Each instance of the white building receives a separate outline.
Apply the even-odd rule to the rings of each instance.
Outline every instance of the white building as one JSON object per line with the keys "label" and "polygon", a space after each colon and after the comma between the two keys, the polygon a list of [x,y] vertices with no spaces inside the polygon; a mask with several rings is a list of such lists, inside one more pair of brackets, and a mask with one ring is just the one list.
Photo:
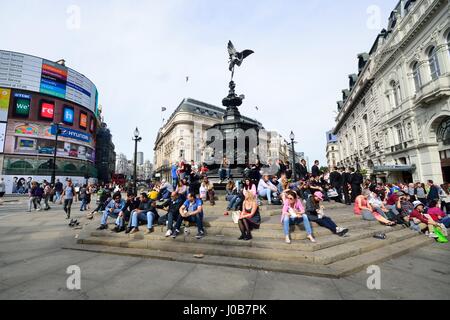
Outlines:
{"label": "white building", "polygon": [[128,161],[126,156],[125,155],[121,153],[122,154],[118,154],[116,160],[116,169],[115,173],[118,174],[125,174],[123,175],[130,176],[132,173],[132,171],[129,165],[129,161]]}
{"label": "white building", "polygon": [[430,179],[438,183],[450,180],[450,4],[448,0],[399,1],[389,20],[388,29],[383,29],[376,39],[369,54],[359,54],[359,75],[350,75],[350,88],[343,90],[343,100],[338,102],[338,114],[333,132],[338,138],[340,165],[359,167],[368,170],[368,174],[390,181],[425,181]]}
{"label": "white building", "polygon": [[332,134],[332,132],[331,131],[326,134],[327,138],[326,155],[327,161],[327,165],[330,170],[337,166],[340,161],[339,145],[336,136]]}

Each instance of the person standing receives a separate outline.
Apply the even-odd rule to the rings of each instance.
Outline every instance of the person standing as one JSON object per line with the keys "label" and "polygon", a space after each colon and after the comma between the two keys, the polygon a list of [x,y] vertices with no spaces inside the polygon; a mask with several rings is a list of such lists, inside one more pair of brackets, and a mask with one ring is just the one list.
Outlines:
{"label": "person standing", "polygon": [[84,211],[86,210],[87,202],[87,197],[86,199],[87,191],[87,185],[84,185],[80,188],[79,193],[79,201],[80,199],[82,203],[81,204],[80,211]]}
{"label": "person standing", "polygon": [[[306,166],[306,162],[303,158],[300,162],[295,164],[296,167],[295,168],[296,175],[298,178],[298,180],[302,180],[306,179],[308,174],[308,171]],[[296,180],[295,178],[295,177],[293,178]]]}
{"label": "person standing", "polygon": [[434,183],[432,180],[428,180],[429,191],[427,197],[427,204],[430,204],[432,200],[433,201],[438,201],[440,200],[439,193],[439,189]]}
{"label": "person standing", "polygon": [[311,169],[311,172],[313,177],[316,177],[321,175],[321,172],[319,166],[319,160],[315,160],[314,164]]}
{"label": "person standing", "polygon": [[338,202],[342,203],[342,180],[341,173],[339,172],[337,167],[334,167],[332,172],[331,172],[329,177],[330,183],[330,184],[336,191],[338,195]]}
{"label": "person standing", "polygon": [[354,168],[351,168],[351,181],[350,179],[351,187],[351,202],[354,203],[357,196],[361,195],[362,189],[361,185],[362,185],[364,179],[359,170],[355,172]]}
{"label": "person standing", "polygon": [[[344,200],[346,205],[351,205],[350,194],[350,189],[351,175],[350,170],[348,167],[342,175],[342,188],[344,195]],[[342,168],[342,170],[343,172],[344,168]]]}
{"label": "person standing", "polygon": [[47,182],[45,182],[44,187],[44,196],[43,194],[44,202],[44,210],[46,211],[51,209],[49,205],[49,201],[52,194],[52,189],[49,183]]}
{"label": "person standing", "polygon": [[58,178],[56,181],[54,191],[55,189],[55,195],[56,195],[53,200],[54,200],[53,202],[55,203],[59,201],[60,205],[62,203],[61,199],[61,195],[63,191],[63,185]]}
{"label": "person standing", "polygon": [[[5,193],[6,187],[4,182],[4,178],[1,178],[0,183],[0,199],[3,198],[3,197]],[[1,202],[0,202],[1,205],[3,203]]]}
{"label": "person standing", "polygon": [[67,183],[67,184],[63,191],[62,198],[63,200],[64,198],[64,210],[66,214],[66,219],[70,219],[71,209],[75,193],[75,189],[73,186],[72,181],[68,178]]}
{"label": "person standing", "polygon": [[175,189],[178,183],[178,182],[177,165],[174,163],[171,168],[171,173],[172,183],[173,189]]}

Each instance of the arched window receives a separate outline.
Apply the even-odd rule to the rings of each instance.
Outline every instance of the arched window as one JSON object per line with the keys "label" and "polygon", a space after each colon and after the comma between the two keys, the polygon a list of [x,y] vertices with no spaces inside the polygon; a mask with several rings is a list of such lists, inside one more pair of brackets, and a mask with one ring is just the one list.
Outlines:
{"label": "arched window", "polygon": [[415,91],[418,92],[421,88],[422,86],[422,82],[419,68],[419,64],[417,61],[412,64],[412,71],[415,87]]}
{"label": "arched window", "polygon": [[449,55],[450,57],[450,30],[447,35],[447,46]]}
{"label": "arched window", "polygon": [[432,47],[429,51],[428,56],[429,60],[430,72],[432,80],[435,80],[441,75],[440,70],[439,64],[437,56],[436,48],[434,47]]}

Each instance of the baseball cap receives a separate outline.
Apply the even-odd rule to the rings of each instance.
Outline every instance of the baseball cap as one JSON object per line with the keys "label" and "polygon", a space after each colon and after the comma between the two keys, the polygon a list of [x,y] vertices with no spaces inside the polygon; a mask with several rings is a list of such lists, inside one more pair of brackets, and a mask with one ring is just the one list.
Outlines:
{"label": "baseball cap", "polygon": [[415,210],[418,206],[422,205],[423,207],[423,203],[420,201],[414,201],[413,204]]}

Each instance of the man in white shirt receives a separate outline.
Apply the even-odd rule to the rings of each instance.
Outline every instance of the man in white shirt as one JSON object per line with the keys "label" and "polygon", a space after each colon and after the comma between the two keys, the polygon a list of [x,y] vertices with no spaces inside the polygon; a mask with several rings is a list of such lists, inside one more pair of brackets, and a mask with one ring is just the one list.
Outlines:
{"label": "man in white shirt", "polygon": [[165,180],[162,180],[161,183],[159,197],[160,195],[160,200],[165,200],[169,199],[171,194],[174,190],[173,186]]}
{"label": "man in white shirt", "polygon": [[268,175],[264,175],[262,179],[259,180],[257,192],[260,197],[267,198],[269,206],[272,202],[272,195],[273,193],[277,193],[278,190],[276,186],[275,186],[271,183]]}

